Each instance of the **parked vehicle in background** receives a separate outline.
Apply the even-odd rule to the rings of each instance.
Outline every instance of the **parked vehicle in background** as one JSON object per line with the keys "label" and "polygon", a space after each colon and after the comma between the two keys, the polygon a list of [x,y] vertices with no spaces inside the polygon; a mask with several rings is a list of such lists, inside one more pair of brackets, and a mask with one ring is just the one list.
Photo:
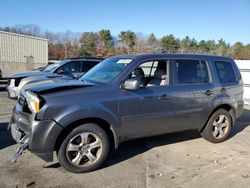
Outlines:
{"label": "parked vehicle in background", "polygon": [[58,60],[49,60],[48,63],[48,65],[52,64],[57,63],[60,61]]}
{"label": "parked vehicle in background", "polygon": [[[142,55],[127,55],[108,58],[89,71],[78,80],[73,81],[48,83],[22,90],[18,101],[15,106],[9,126],[14,139],[21,144],[20,151],[26,148],[44,160],[53,161],[53,151],[57,152],[59,162],[66,169],[75,173],[91,171],[100,167],[108,157],[110,150],[118,148],[120,142],[133,139],[193,129],[198,130],[205,139],[213,143],[218,143],[226,140],[235,121],[243,113],[243,85],[241,75],[233,59],[228,57],[200,55],[174,54],[146,54]],[[21,152],[17,152],[13,160],[14,162]]]}
{"label": "parked vehicle in background", "polygon": [[38,69],[34,69],[34,70],[38,70],[42,71],[44,69],[48,66],[52,64],[57,63],[60,61],[58,60],[49,60],[47,66],[36,68]]}
{"label": "parked vehicle in background", "polygon": [[20,73],[10,76],[8,79],[7,89],[9,98],[16,99],[18,96],[21,88],[28,83],[39,81],[47,80],[56,77],[70,76],[69,77],[78,79],[80,77],[90,69],[103,60],[103,59],[99,58],[89,57],[80,57],[78,58],[72,58],[63,60],[49,65],[44,68],[39,70]]}

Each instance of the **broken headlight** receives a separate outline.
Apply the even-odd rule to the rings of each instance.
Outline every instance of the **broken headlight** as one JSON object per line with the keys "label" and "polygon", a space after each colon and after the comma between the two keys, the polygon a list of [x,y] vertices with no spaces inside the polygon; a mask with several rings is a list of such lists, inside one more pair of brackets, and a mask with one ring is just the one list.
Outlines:
{"label": "broken headlight", "polygon": [[31,112],[36,113],[41,109],[43,103],[42,99],[38,97],[35,93],[33,93],[30,91],[26,91],[26,99],[28,106],[31,111]]}

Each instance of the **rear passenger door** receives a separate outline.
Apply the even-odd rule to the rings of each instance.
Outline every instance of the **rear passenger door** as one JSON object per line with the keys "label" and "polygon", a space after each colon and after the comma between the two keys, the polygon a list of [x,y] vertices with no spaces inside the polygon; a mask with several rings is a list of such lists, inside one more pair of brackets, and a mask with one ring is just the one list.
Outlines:
{"label": "rear passenger door", "polygon": [[175,125],[173,127],[174,131],[179,131],[184,130],[201,128],[205,123],[207,118],[205,111],[208,104],[214,92],[213,87],[211,80],[209,65],[205,60],[193,59],[174,59],[172,62],[172,70],[174,73],[173,80],[174,94],[175,98],[174,103]]}

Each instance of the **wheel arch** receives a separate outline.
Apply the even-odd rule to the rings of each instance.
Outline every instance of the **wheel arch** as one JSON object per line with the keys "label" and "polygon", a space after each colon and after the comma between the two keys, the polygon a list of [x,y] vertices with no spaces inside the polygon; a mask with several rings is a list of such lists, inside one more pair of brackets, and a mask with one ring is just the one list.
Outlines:
{"label": "wheel arch", "polygon": [[234,125],[235,119],[236,116],[234,107],[231,104],[225,103],[217,105],[214,109],[213,107],[213,109],[209,114],[209,115],[205,123],[199,131],[202,132],[206,126],[208,122],[211,117],[216,111],[220,109],[224,109],[229,112],[229,113],[231,117],[232,122],[232,126]]}
{"label": "wheel arch", "polygon": [[70,131],[79,126],[86,123],[92,123],[96,124],[102,128],[107,134],[109,138],[111,145],[111,149],[117,149],[119,144],[117,132],[115,131],[109,122],[101,118],[95,117],[87,117],[89,118],[85,118],[79,119],[68,124],[59,134],[57,138],[54,146],[54,150],[57,152],[61,144]]}

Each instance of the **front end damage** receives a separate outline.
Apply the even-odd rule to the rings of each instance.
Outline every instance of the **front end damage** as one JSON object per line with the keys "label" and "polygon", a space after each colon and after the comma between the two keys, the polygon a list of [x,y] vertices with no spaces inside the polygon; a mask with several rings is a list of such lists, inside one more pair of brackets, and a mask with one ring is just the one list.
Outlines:
{"label": "front end damage", "polygon": [[[36,155],[45,161],[49,162],[53,161],[53,152],[55,148],[55,144],[57,139],[59,135],[62,130],[62,126],[52,119],[40,120],[36,118],[38,114],[31,111],[26,96],[20,95],[20,96],[12,112],[12,116],[9,123],[8,128],[13,138],[20,146],[16,151],[12,159],[11,158],[11,163],[14,164],[25,149],[28,149],[32,153]],[[47,110],[45,106],[44,108],[39,110],[39,112],[43,113],[43,110]],[[35,104],[34,104],[34,111],[36,106]],[[32,103],[33,101],[29,102]]]}
{"label": "front end damage", "polygon": [[13,138],[16,142],[20,144],[20,146],[18,148],[10,161],[11,164],[17,163],[16,162],[18,158],[22,153],[24,150],[28,148],[29,142],[29,136],[30,135],[26,134],[18,129],[17,125],[14,121],[12,117],[11,119],[8,126],[8,130],[12,131],[11,132],[11,134]]}

